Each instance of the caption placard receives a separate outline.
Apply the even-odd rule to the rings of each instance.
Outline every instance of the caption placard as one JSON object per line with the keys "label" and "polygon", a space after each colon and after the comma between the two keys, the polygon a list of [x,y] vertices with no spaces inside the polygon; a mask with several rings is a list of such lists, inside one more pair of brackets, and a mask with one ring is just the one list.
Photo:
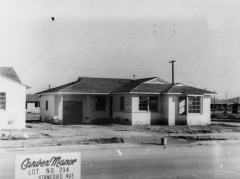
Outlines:
{"label": "caption placard", "polygon": [[16,156],[15,169],[15,179],[80,179],[81,177],[81,154],[79,153],[54,153],[52,154],[38,154],[24,155],[20,155]]}

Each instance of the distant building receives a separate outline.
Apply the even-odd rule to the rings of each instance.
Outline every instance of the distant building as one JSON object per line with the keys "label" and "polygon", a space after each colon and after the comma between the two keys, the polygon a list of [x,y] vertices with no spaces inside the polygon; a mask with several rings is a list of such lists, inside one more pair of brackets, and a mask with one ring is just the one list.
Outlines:
{"label": "distant building", "polygon": [[234,113],[238,113],[239,110],[240,112],[240,97],[234,97],[236,98],[232,98],[227,100],[223,100],[211,98],[211,108],[212,112],[213,110],[218,111],[229,111]]}
{"label": "distant building", "polygon": [[40,113],[40,98],[35,94],[27,94],[26,97],[26,112],[29,113]]}
{"label": "distant building", "polygon": [[26,94],[26,90],[27,86],[23,84],[22,83],[19,78],[15,71],[12,67],[0,67],[0,129],[20,129],[25,128],[26,114],[25,110]]}
{"label": "distant building", "polygon": [[236,97],[234,98],[228,99],[228,102],[231,103],[232,103],[232,112],[234,113],[238,113],[239,110],[240,112],[240,97]]}
{"label": "distant building", "polygon": [[166,124],[171,125],[183,124],[184,125],[203,125],[210,124],[210,113],[211,95],[216,94],[212,92],[184,85],[180,83],[172,84],[166,81],[156,77],[133,80],[129,79],[99,78],[80,77],[77,81],[44,91],[37,93],[40,97],[41,106],[40,107],[40,116],[41,120],[47,121],[60,124],[77,124],[90,123],[99,119],[103,119],[112,118],[116,124],[117,123],[132,125]]}
{"label": "distant building", "polygon": [[232,111],[232,107],[233,103],[229,102],[228,100],[224,100],[211,98],[211,111]]}

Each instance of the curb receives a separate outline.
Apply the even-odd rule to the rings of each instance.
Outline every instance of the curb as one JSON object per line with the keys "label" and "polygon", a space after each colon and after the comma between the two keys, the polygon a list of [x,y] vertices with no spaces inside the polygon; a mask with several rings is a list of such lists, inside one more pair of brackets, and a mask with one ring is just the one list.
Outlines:
{"label": "curb", "polygon": [[224,144],[240,144],[240,140],[238,139],[234,139],[236,140],[232,139],[230,140],[220,140],[206,141],[197,141],[193,143],[196,145],[209,145]]}
{"label": "curb", "polygon": [[125,143],[115,143],[113,144],[105,144],[87,145],[78,145],[60,146],[52,146],[40,147],[24,148],[20,148],[4,149],[0,149],[0,153],[4,153],[19,152],[45,152],[45,151],[49,152],[53,152],[57,150],[88,150],[101,149],[105,149],[122,148],[129,148],[136,147],[137,145]]}

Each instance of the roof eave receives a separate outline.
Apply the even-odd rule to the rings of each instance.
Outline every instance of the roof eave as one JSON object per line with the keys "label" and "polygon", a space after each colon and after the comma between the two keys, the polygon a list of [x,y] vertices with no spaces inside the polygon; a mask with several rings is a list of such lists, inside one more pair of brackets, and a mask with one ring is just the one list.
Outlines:
{"label": "roof eave", "polygon": [[57,95],[55,94],[60,95],[66,94],[71,95],[90,95],[88,94],[97,95],[108,95],[112,93],[108,93],[94,92],[53,92],[51,93],[36,93],[36,95]]}
{"label": "roof eave", "polygon": [[205,93],[202,95],[217,95],[217,93]]}
{"label": "roof eave", "polygon": [[13,82],[22,86],[26,87],[28,90],[30,87],[24,84],[18,82],[14,80],[8,78],[0,75],[0,77],[1,77],[5,79]]}

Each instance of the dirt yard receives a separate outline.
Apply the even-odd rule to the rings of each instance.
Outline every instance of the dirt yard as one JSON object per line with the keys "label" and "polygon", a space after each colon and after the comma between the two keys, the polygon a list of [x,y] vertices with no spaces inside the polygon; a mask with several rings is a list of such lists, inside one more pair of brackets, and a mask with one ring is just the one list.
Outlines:
{"label": "dirt yard", "polygon": [[[130,126],[113,124],[109,125],[56,125],[34,120],[32,120],[27,122],[25,129],[21,130],[14,130],[10,131],[6,130],[0,130],[0,148],[22,148],[35,147],[54,146],[77,145],[103,144],[116,143],[124,143],[124,140],[128,138],[139,138],[143,139],[148,137],[169,136],[174,137],[179,136],[179,138],[185,139],[187,138],[183,136],[190,135],[195,136],[207,134],[227,134],[231,133],[240,134],[240,127],[221,124],[202,126],[159,126],[155,125],[135,126]],[[192,136],[188,139],[192,140]],[[199,137],[194,137],[197,139]]]}
{"label": "dirt yard", "polygon": [[200,140],[204,138],[204,140],[212,140],[212,137],[207,138],[206,136],[213,135],[229,136],[232,135],[236,136],[240,139],[240,126],[234,126],[222,124],[215,124],[204,126],[165,126],[155,125],[133,126],[129,126],[116,124],[104,125],[56,125],[44,122],[39,122],[39,115],[35,114],[28,114],[27,119],[26,128],[22,130],[0,130],[0,148],[22,148],[35,147],[54,146],[77,145],[103,144],[116,143],[121,143],[132,141],[143,140],[141,141],[147,140],[150,138],[154,138],[155,141],[157,137],[166,136],[174,138],[194,140]]}

